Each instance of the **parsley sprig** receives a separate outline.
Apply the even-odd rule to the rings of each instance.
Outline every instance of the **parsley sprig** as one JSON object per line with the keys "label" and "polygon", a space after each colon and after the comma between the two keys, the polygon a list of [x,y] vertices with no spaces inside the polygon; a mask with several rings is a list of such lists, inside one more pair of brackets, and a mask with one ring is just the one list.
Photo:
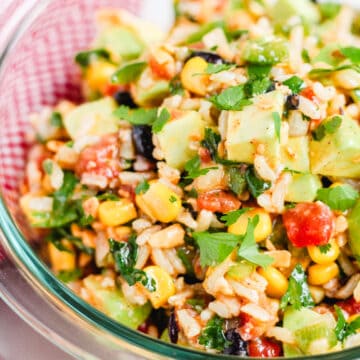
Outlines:
{"label": "parsley sprig", "polygon": [[195,157],[186,162],[184,168],[187,173],[186,177],[184,178],[189,179],[194,179],[200,176],[205,175],[211,170],[216,169],[218,168],[216,167],[200,168],[201,164],[201,160],[198,154]]}
{"label": "parsley sprig", "polygon": [[346,320],[344,316],[343,312],[339,306],[335,305],[334,307],[337,315],[337,323],[335,329],[335,333],[338,340],[342,342],[349,336],[355,334],[360,327],[360,317],[358,317],[354,320],[349,323]]}
{"label": "parsley sprig", "polygon": [[334,187],[318,189],[317,194],[317,199],[323,202],[329,206],[333,210],[346,211],[354,206],[359,197],[359,192],[354,189],[353,187],[348,184],[339,185]]}
{"label": "parsley sprig", "polygon": [[253,104],[251,100],[245,98],[246,95],[244,89],[244,85],[235,86],[229,87],[221,92],[220,94],[210,97],[209,100],[220,110],[231,110],[238,111],[242,110],[245,106]]}
{"label": "parsley sprig", "polygon": [[214,349],[221,351],[232,343],[226,339],[223,328],[224,324],[224,320],[218,316],[214,316],[213,318],[209,320],[206,326],[202,332],[199,338],[199,345],[203,345],[207,348]]}

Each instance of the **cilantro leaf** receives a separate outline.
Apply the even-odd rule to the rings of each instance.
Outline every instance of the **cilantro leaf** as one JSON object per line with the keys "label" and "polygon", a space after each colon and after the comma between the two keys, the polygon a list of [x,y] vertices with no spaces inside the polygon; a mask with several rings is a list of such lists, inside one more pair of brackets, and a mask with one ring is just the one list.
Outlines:
{"label": "cilantro leaf", "polygon": [[130,110],[130,108],[124,105],[119,106],[114,112],[114,115],[118,117],[122,120],[128,121],[129,122],[134,125],[152,125],[155,121],[157,118],[157,110],[156,108],[148,109],[143,109],[145,108]]}
{"label": "cilantro leaf", "polygon": [[80,52],[75,56],[75,62],[83,68],[85,68],[90,65],[93,59],[103,58],[104,59],[108,60],[110,59],[110,55],[108,51],[104,49],[94,49],[92,50]]}
{"label": "cilantro leaf", "polygon": [[278,140],[280,143],[281,129],[281,118],[278,112],[273,112],[272,115],[274,123],[275,132]]}
{"label": "cilantro leaf", "polygon": [[231,69],[235,67],[235,64],[221,64],[208,63],[208,65],[204,72],[207,74],[214,74]]}
{"label": "cilantro leaf", "polygon": [[337,324],[335,328],[335,333],[338,340],[342,342],[349,336],[355,334],[360,327],[360,318],[358,317],[349,323],[346,320],[344,316],[343,312],[339,306],[335,305],[334,307],[337,315]]}
{"label": "cilantro leaf", "polygon": [[127,64],[124,65],[111,76],[111,82],[113,83],[125,85],[130,83],[136,80],[141,74],[147,65],[147,63],[142,61],[138,62],[134,62]]}
{"label": "cilantro leaf", "polygon": [[223,319],[216,315],[211,319],[208,322],[206,326],[203,330],[199,338],[199,345],[203,345],[207,348],[221,351],[232,343],[226,339],[223,329],[224,323],[224,319]]}
{"label": "cilantro leaf", "polygon": [[328,188],[322,188],[317,191],[317,199],[323,202],[329,206],[333,210],[345,211],[346,210],[353,207],[359,197],[359,193],[351,185],[346,184]]}
{"label": "cilantro leaf", "polygon": [[251,79],[245,84],[244,89],[247,97],[254,97],[254,96],[266,93],[272,85],[272,81],[268,78],[264,78],[251,80]]}
{"label": "cilantro leaf", "polygon": [[283,82],[283,84],[289,87],[293,94],[298,94],[305,86],[305,84],[303,80],[296,76],[292,76],[292,77]]}
{"label": "cilantro leaf", "polygon": [[301,54],[302,58],[305,63],[310,63],[311,61],[311,60],[308,50],[304,49],[303,49]]}
{"label": "cilantro leaf", "polygon": [[224,221],[226,226],[229,226],[235,223],[237,223],[236,222],[240,216],[249,211],[253,209],[251,208],[242,208],[242,209],[231,211],[221,217],[221,220]]}
{"label": "cilantro leaf", "polygon": [[42,163],[42,167],[45,173],[49,175],[51,175],[53,171],[53,161],[49,159],[45,159]]}
{"label": "cilantro leaf", "polygon": [[194,275],[194,269],[192,264],[193,256],[191,250],[190,250],[185,246],[184,246],[177,249],[177,254],[180,259],[182,262],[186,270],[186,274],[192,276]]}
{"label": "cilantro leaf", "polygon": [[73,270],[64,270],[60,271],[57,275],[57,278],[63,282],[67,283],[73,281],[78,280],[82,275],[82,270],[78,268],[77,268]]}
{"label": "cilantro leaf", "polygon": [[137,256],[138,246],[135,241],[135,237],[134,235],[129,238],[128,242],[121,241],[121,242],[116,241],[113,239],[109,238],[110,252],[114,258],[116,269],[130,286],[134,285],[136,282],[140,282],[144,286],[150,291],[152,292],[156,290],[156,284],[155,280],[151,278],[142,270],[136,269],[135,266],[137,260]]}
{"label": "cilantro leaf", "polygon": [[268,77],[272,68],[272,66],[270,65],[261,65],[249,64],[248,69],[248,74],[250,79],[260,79]]}
{"label": "cilantro leaf", "polygon": [[245,174],[245,178],[249,189],[251,194],[256,198],[271,187],[271,183],[262,179],[258,177],[253,166],[249,166],[246,170]]}
{"label": "cilantro leaf", "polygon": [[339,49],[342,55],[343,55],[347,58],[353,63],[358,64],[360,63],[360,48],[356,47],[345,47]]}
{"label": "cilantro leaf", "polygon": [[170,203],[173,203],[177,201],[177,198],[173,195],[171,195],[169,199]]}
{"label": "cilantro leaf", "polygon": [[213,169],[217,169],[217,167],[210,167],[201,169],[200,167],[201,165],[201,161],[199,155],[196,155],[195,157],[186,162],[184,168],[187,173],[186,179],[194,179],[200,176],[205,175],[211,170]]}
{"label": "cilantro leaf", "polygon": [[62,115],[58,112],[55,111],[51,114],[50,119],[50,124],[55,127],[61,128],[63,125]]}
{"label": "cilantro leaf", "polygon": [[99,195],[97,195],[97,199],[101,201],[109,200],[118,201],[120,199],[119,196],[116,195],[112,193],[105,193],[107,192],[103,193]]}
{"label": "cilantro leaf", "polygon": [[342,123],[342,118],[343,117],[335,115],[337,116],[334,116],[330,119],[323,121],[312,133],[313,140],[320,141],[328,134],[332,134],[336,132],[338,130]]}
{"label": "cilantro leaf", "polygon": [[160,114],[156,119],[152,125],[152,130],[155,134],[156,133],[160,132],[166,123],[170,118],[171,116],[169,112],[166,108],[163,108]]}
{"label": "cilantro leaf", "polygon": [[181,82],[180,78],[178,75],[176,76],[170,80],[169,85],[169,91],[171,95],[183,95],[184,93],[184,89]]}
{"label": "cilantro leaf", "polygon": [[224,90],[219,94],[211,97],[208,99],[220,110],[232,110],[237,111],[242,110],[243,107],[252,104],[252,103],[249,99],[245,99],[244,85],[235,86],[229,87]]}
{"label": "cilantro leaf", "polygon": [[245,175],[239,168],[235,167],[230,167],[227,172],[228,176],[228,185],[229,187],[235,194],[240,195],[246,190],[247,186],[246,180],[245,179]]}
{"label": "cilantro leaf", "polygon": [[146,179],[145,179],[137,185],[135,189],[136,196],[137,195],[145,194],[148,190],[149,190],[150,186]]}
{"label": "cilantro leaf", "polygon": [[254,231],[259,221],[259,217],[257,214],[253,219],[249,219],[246,234],[242,237],[242,241],[239,249],[238,250],[238,256],[254,264],[264,267],[266,267],[272,263],[273,263],[274,259],[266,254],[260,253],[254,237]]}
{"label": "cilantro leaf", "polygon": [[297,264],[291,274],[289,279],[289,283],[287,291],[281,299],[280,306],[281,309],[284,310],[288,304],[293,305],[296,310],[300,309],[302,307],[310,307],[314,306],[314,302],[311,296],[308,285],[306,279],[306,275],[301,265]]}
{"label": "cilantro leaf", "polygon": [[205,300],[203,299],[199,299],[194,298],[186,300],[186,304],[188,304],[194,308],[194,310],[195,310],[199,313],[204,309],[205,305]]}
{"label": "cilantro leaf", "polygon": [[318,246],[318,247],[320,251],[320,253],[325,254],[331,249],[331,244],[328,243],[328,244]]}
{"label": "cilantro leaf", "polygon": [[225,232],[212,233],[206,232],[194,232],[193,236],[197,243],[200,249],[200,263],[203,268],[207,265],[215,265],[220,263],[224,261],[236,247],[239,244],[240,236]]}

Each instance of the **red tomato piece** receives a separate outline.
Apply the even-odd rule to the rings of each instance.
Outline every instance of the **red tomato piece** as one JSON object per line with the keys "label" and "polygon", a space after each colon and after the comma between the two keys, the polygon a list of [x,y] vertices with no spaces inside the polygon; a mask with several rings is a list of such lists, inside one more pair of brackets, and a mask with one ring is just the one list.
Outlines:
{"label": "red tomato piece", "polygon": [[199,152],[199,156],[202,163],[208,163],[212,160],[210,152],[208,149],[201,147],[200,146]]}
{"label": "red tomato piece", "polygon": [[121,169],[120,167],[119,148],[119,142],[117,134],[104,135],[97,143],[96,143],[85,148],[80,154],[78,162],[75,168],[76,173],[80,178],[83,173],[102,176],[109,180],[109,181],[117,179],[119,173]]}
{"label": "red tomato piece", "polygon": [[311,245],[324,245],[329,242],[334,226],[334,215],[328,206],[320,202],[314,203],[299,203],[293,208],[286,211],[283,215],[283,220],[287,233],[289,239],[294,246],[299,247],[303,247]]}
{"label": "red tomato piece", "polygon": [[248,345],[248,350],[249,356],[254,357],[266,358],[277,357],[282,355],[282,349],[280,344],[279,343],[269,339],[265,338],[258,338],[258,339],[250,341]]}
{"label": "red tomato piece", "polygon": [[300,92],[300,95],[307,98],[308,99],[312,101],[317,100],[316,96],[312,88],[308,87],[304,89]]}
{"label": "red tomato piece", "polygon": [[215,190],[199,194],[197,201],[198,208],[208,210],[214,212],[226,213],[235,210],[239,209],[241,202],[232,194],[225,191],[219,190]]}
{"label": "red tomato piece", "polygon": [[344,301],[342,301],[336,304],[349,314],[349,316],[360,313],[360,302],[356,302],[354,298],[352,297]]}

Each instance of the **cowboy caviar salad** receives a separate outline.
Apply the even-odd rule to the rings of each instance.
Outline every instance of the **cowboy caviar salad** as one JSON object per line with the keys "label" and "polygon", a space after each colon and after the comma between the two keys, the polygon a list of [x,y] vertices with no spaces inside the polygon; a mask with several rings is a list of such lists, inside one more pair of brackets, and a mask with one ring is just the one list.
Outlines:
{"label": "cowboy caviar salad", "polygon": [[39,241],[39,252],[58,277],[83,299],[124,325],[172,343],[218,353],[264,357],[309,355],[334,351],[360,344],[360,182],[360,15],[350,8],[332,3],[319,4],[306,0],[182,0],[175,3],[176,21],[168,35],[123,10],[102,10],[97,13],[98,34],[90,48],[76,55],[75,60],[82,74],[83,103],[77,104],[64,100],[31,116],[35,137],[29,152],[20,205]]}

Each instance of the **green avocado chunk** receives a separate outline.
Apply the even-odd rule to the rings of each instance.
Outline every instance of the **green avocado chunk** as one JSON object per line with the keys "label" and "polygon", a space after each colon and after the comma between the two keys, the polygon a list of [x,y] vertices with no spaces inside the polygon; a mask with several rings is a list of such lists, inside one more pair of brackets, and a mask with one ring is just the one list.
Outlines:
{"label": "green avocado chunk", "polygon": [[84,284],[90,295],[94,303],[95,307],[102,311],[110,317],[119,322],[131,328],[136,329],[145,321],[150,314],[151,310],[151,306],[149,302],[141,306],[132,304],[126,300],[121,291],[115,287],[103,287],[102,284],[103,279],[101,275],[90,275],[83,280]]}
{"label": "green avocado chunk", "polygon": [[196,150],[190,148],[191,142],[203,139],[205,127],[206,123],[202,120],[201,115],[195,111],[184,111],[183,115],[171,121],[167,122],[157,136],[160,148],[168,165],[178,169],[183,169],[185,163],[197,154]]}
{"label": "green avocado chunk", "polygon": [[343,115],[340,127],[333,133],[327,134],[319,141],[311,138],[310,145],[310,156],[311,172],[314,174],[318,174],[328,176],[356,178],[360,178],[360,127],[357,122]]}
{"label": "green avocado chunk", "polygon": [[293,174],[291,183],[290,183],[285,197],[285,201],[292,202],[311,202],[315,200],[318,191],[322,186],[321,180],[320,180],[319,176],[307,173],[309,174]]}
{"label": "green avocado chunk", "polygon": [[274,112],[281,114],[283,113],[284,100],[283,95],[280,91],[273,91],[259,96],[253,99],[253,104],[245,107],[242,111],[228,111],[228,118],[225,147],[227,152],[227,157],[229,160],[248,163],[253,163],[258,144],[262,144],[266,147],[264,153],[270,165],[275,168],[280,161],[281,154],[280,151],[280,143],[276,134],[276,130],[273,115]]}
{"label": "green avocado chunk", "polygon": [[310,170],[309,151],[309,143],[308,136],[301,136],[297,137],[289,137],[286,145],[282,146],[281,151],[281,160],[285,167],[291,170],[302,172],[307,172]]}
{"label": "green avocado chunk", "polygon": [[169,92],[169,82],[165,80],[157,80],[151,87],[147,88],[143,88],[139,80],[132,90],[132,94],[136,103],[140,106],[146,106],[144,107],[160,105],[164,98]]}
{"label": "green avocado chunk", "polygon": [[116,61],[119,56],[123,60],[128,61],[139,57],[144,49],[144,45],[137,35],[128,29],[124,27],[118,26],[113,26],[102,31],[95,42],[95,46],[108,50],[115,58]]}
{"label": "green avocado chunk", "polygon": [[286,24],[291,17],[295,16],[300,16],[304,22],[311,24],[316,23],[320,21],[320,13],[316,5],[309,0],[277,0],[275,4],[269,10],[269,16],[273,19],[275,23],[282,25]]}
{"label": "green avocado chunk", "polygon": [[85,103],[75,108],[66,115],[63,121],[65,127],[70,137],[74,140],[83,137],[81,136],[95,135],[99,136],[116,132],[118,129],[118,119],[113,114],[113,112],[116,108],[116,102],[110,97],[106,97],[92,102]]}

